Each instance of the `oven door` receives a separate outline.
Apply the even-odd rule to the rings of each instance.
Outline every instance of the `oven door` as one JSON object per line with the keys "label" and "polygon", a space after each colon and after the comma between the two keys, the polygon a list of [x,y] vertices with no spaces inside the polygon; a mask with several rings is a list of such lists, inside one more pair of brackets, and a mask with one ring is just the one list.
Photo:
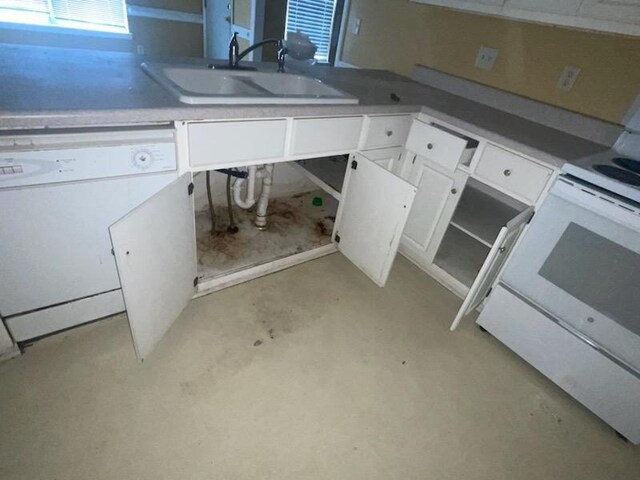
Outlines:
{"label": "oven door", "polygon": [[588,187],[560,177],[542,204],[505,270],[502,281],[584,340],[607,353],[634,370],[640,373],[640,214],[636,208]]}

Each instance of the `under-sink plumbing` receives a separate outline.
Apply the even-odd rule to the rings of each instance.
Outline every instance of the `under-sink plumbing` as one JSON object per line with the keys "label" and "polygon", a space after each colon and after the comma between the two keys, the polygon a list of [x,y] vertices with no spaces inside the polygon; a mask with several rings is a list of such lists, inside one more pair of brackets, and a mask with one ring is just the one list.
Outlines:
{"label": "under-sink plumbing", "polygon": [[270,196],[273,179],[274,164],[268,164],[264,166],[265,174],[262,179],[262,190],[257,204],[255,224],[259,230],[265,230],[267,226],[267,209]]}
{"label": "under-sink plumbing", "polygon": [[[259,166],[248,166],[248,174],[246,178],[235,178],[233,185],[233,201],[241,208],[248,209],[254,206],[257,200],[255,226],[261,230],[265,230],[267,226],[267,209],[272,185],[274,165],[272,163]],[[260,195],[256,200],[256,184],[258,180],[261,181],[262,187]],[[243,187],[245,183],[247,185],[245,194],[243,199]]]}

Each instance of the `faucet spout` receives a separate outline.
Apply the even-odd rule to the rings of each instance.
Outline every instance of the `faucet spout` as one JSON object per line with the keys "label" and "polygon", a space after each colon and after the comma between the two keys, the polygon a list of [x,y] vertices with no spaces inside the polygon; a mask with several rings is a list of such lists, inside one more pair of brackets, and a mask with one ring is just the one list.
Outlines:
{"label": "faucet spout", "polygon": [[237,33],[235,31],[229,44],[229,68],[239,68],[239,62],[247,55],[251,52],[267,44],[275,44],[278,49],[278,72],[284,73],[285,55],[289,52],[284,46],[282,39],[266,39],[251,46],[241,52],[240,53],[239,44],[237,38]]}

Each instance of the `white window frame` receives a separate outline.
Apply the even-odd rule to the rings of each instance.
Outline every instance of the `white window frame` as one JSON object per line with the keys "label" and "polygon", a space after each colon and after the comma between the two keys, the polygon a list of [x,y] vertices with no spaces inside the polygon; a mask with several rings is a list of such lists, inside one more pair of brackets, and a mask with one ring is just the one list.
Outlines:
{"label": "white window frame", "polygon": [[67,20],[56,19],[53,13],[53,7],[51,1],[49,1],[49,12],[41,12],[12,10],[8,8],[0,8],[3,15],[0,19],[0,28],[4,28],[55,33],[66,33],[106,37],[131,38],[126,1],[123,2],[124,27],[119,27]]}
{"label": "white window frame", "polygon": [[[324,60],[318,62],[320,63],[329,63],[331,55],[331,43],[333,32],[336,13],[336,9],[338,0],[330,0],[333,2],[333,6],[331,22],[329,29],[329,41],[327,53],[327,58]],[[287,8],[285,14],[285,37],[289,31],[289,13],[290,1],[287,1]]]}
{"label": "white window frame", "polygon": [[351,0],[344,0],[343,11],[338,37],[336,52],[333,66],[345,68],[360,68],[355,65],[343,61],[343,51],[346,35],[349,27]]}

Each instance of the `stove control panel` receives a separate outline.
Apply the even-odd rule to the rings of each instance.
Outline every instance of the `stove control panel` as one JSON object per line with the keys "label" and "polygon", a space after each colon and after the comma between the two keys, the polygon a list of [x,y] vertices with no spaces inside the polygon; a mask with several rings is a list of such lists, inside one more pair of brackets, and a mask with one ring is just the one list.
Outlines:
{"label": "stove control panel", "polygon": [[13,165],[15,166],[10,166],[0,167],[0,175],[9,175],[14,174],[23,173],[23,167],[20,165]]}

